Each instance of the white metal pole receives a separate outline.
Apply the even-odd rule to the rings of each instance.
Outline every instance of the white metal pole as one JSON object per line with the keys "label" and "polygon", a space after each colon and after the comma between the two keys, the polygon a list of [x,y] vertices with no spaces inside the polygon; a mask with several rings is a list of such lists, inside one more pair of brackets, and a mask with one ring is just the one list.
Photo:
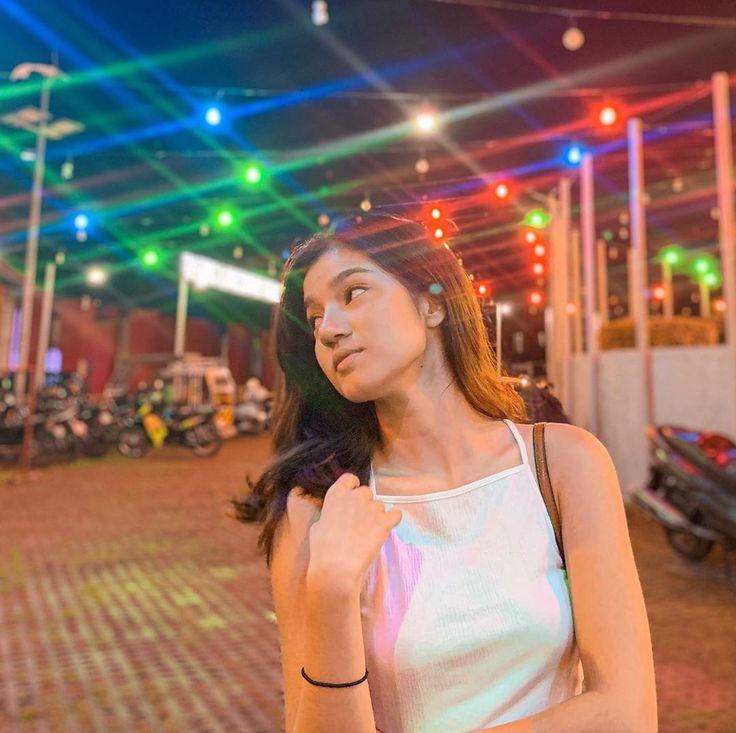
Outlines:
{"label": "white metal pole", "polygon": [[634,262],[635,252],[632,246],[627,251],[627,274],[628,296],[628,316],[633,322],[635,318],[635,309],[636,293],[634,271]]}
{"label": "white metal pole", "polygon": [[567,305],[570,298],[570,284],[569,277],[570,261],[571,201],[571,182],[569,178],[562,178],[559,182],[559,195],[557,236],[555,257],[557,290],[556,303],[556,319],[558,324],[559,366],[558,377],[560,381],[557,387],[558,397],[565,408],[569,410],[572,396],[572,367],[570,321],[567,311]]}
{"label": "white metal pole", "polygon": [[597,327],[598,320],[595,316],[596,299],[595,294],[595,227],[593,157],[590,153],[584,153],[580,168],[581,204],[581,225],[583,257],[583,279],[585,291],[585,333],[588,358],[589,389],[588,394],[588,430],[596,435],[600,434],[598,407],[599,367],[599,349]]}
{"label": "white metal pole", "polygon": [[53,309],[53,303],[56,267],[55,263],[47,263],[45,270],[45,275],[43,296],[40,325],[39,329],[36,361],[35,370],[35,388],[37,389],[43,385],[45,381],[45,363],[48,350]]}
{"label": "white metal pole", "polygon": [[731,400],[732,432],[736,435],[736,258],[734,252],[734,184],[733,155],[730,118],[729,77],[726,72],[717,72],[712,75],[715,139],[716,165],[719,215],[719,240],[723,279],[723,292],[726,308],[724,315],[726,340],[729,356],[728,362],[730,371],[729,380],[732,390]]}
{"label": "white metal pole", "polygon": [[654,420],[653,385],[652,375],[648,302],[646,291],[648,276],[648,263],[644,201],[643,147],[642,121],[638,118],[631,118],[628,122],[628,154],[630,225],[632,250],[632,288],[636,343],[640,358],[643,382],[645,416],[647,425],[652,425]]}
{"label": "white metal pole", "polygon": [[572,281],[573,287],[574,319],[575,353],[583,353],[583,325],[582,314],[581,269],[580,262],[581,258],[580,247],[580,231],[578,227],[573,227],[571,231],[571,239]]}
{"label": "white metal pole", "polygon": [[607,244],[603,239],[597,241],[597,265],[598,287],[598,308],[600,315],[600,323],[605,326],[609,321],[608,286],[608,273]]}
{"label": "white metal pole", "polygon": [[177,305],[175,325],[174,354],[175,358],[180,358],[184,356],[185,350],[186,323],[187,317],[188,289],[188,283],[183,274],[181,272],[179,278]]}
{"label": "white metal pole", "polygon": [[549,269],[547,281],[547,303],[546,307],[548,332],[545,343],[547,370],[547,381],[558,386],[561,379],[560,368],[560,353],[559,342],[561,326],[557,304],[559,285],[558,254],[559,228],[559,200],[553,193],[547,197],[547,206],[550,217],[549,234]]}
{"label": "white metal pole", "polygon": [[496,326],[496,348],[497,372],[500,376],[502,372],[502,332],[503,314],[501,304],[496,302],[495,306]]}
{"label": "white metal pole", "polygon": [[41,99],[41,115],[36,134],[36,148],[29,217],[29,225],[27,237],[20,326],[19,365],[16,382],[16,399],[23,402],[25,398],[26,376],[31,335],[33,309],[36,281],[38,241],[39,236],[46,148],[46,124],[48,116],[51,80],[45,78],[42,82]]}

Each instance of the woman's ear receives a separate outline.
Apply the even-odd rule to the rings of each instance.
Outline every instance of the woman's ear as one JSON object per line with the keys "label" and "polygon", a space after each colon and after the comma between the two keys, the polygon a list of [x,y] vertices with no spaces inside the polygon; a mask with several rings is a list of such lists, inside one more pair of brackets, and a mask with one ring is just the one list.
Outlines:
{"label": "woman's ear", "polygon": [[422,296],[420,305],[421,311],[427,325],[432,328],[439,326],[445,318],[446,312],[444,303],[437,299]]}

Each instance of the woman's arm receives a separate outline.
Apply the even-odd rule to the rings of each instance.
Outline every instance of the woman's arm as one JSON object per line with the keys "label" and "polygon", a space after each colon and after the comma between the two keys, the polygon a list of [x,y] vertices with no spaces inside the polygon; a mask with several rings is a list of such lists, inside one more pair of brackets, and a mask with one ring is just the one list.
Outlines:
{"label": "woman's arm", "polygon": [[326,582],[320,589],[318,578],[313,575],[307,580],[309,559],[308,536],[309,529],[316,519],[315,505],[298,491],[291,491],[287,504],[287,512],[276,533],[271,569],[272,589],[280,640],[284,685],[286,733],[324,733],[352,731],[374,733],[375,729],[368,685],[369,680],[353,687],[341,688],[324,688],[311,685],[301,675],[301,666],[312,679],[325,682],[346,682],[360,679],[366,670],[359,602],[359,590],[343,592]]}
{"label": "woman's arm", "polygon": [[[303,666],[309,677],[322,682],[341,683],[363,678],[366,668],[364,645],[360,613],[360,595],[358,590],[337,588],[330,581],[322,584],[320,578],[310,578],[307,591]],[[374,733],[376,729],[369,688],[369,679],[356,686],[341,688],[325,688],[312,685],[299,676],[302,685],[293,733]]]}

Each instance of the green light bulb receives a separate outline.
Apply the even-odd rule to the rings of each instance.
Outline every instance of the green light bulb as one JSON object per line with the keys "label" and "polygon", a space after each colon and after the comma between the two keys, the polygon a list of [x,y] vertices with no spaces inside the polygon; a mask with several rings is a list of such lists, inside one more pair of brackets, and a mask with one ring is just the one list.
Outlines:
{"label": "green light bulb", "polygon": [[143,264],[149,267],[155,266],[159,263],[160,259],[159,253],[154,249],[148,249],[142,254],[142,258]]}
{"label": "green light bulb", "polygon": [[261,182],[263,175],[261,169],[257,166],[253,165],[247,167],[244,175],[246,182],[252,185],[255,185]]}
{"label": "green light bulb", "polygon": [[683,252],[682,248],[676,245],[670,245],[660,250],[660,257],[663,262],[671,266],[675,266],[681,264],[683,257]]}
{"label": "green light bulb", "polygon": [[540,229],[548,226],[550,220],[550,216],[548,212],[542,209],[535,209],[527,213],[524,223],[532,227]]}
{"label": "green light bulb", "polygon": [[713,272],[707,272],[703,278],[704,283],[710,288],[714,288],[718,286],[718,281],[719,279],[717,274]]}
{"label": "green light bulb", "polygon": [[219,225],[223,227],[227,227],[232,225],[234,220],[233,216],[231,212],[227,210],[223,210],[217,214],[217,221]]}

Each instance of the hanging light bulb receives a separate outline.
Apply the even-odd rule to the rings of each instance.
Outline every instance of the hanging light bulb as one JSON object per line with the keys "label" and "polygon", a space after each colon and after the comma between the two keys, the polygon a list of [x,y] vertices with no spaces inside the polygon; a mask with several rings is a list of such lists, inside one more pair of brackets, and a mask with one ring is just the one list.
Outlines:
{"label": "hanging light bulb", "polygon": [[422,154],[420,158],[416,161],[415,166],[416,172],[420,175],[424,175],[429,172],[430,168],[430,164],[426,157]]}
{"label": "hanging light bulb", "polygon": [[62,180],[71,180],[74,175],[74,164],[72,159],[68,159],[62,164],[60,173]]}
{"label": "hanging light bulb", "polygon": [[371,210],[372,206],[371,200],[370,200],[368,192],[366,192],[363,199],[360,204],[360,209],[364,212],[368,212]]}
{"label": "hanging light bulb", "polygon": [[417,132],[421,135],[429,135],[437,131],[439,124],[439,116],[436,110],[430,106],[425,104],[417,112],[414,117],[414,125]]}
{"label": "hanging light bulb", "polygon": [[604,126],[609,127],[615,124],[618,119],[618,113],[615,107],[609,104],[603,107],[599,112],[599,121]]}
{"label": "hanging light bulb", "polygon": [[222,119],[222,114],[219,108],[215,106],[210,106],[205,112],[205,121],[211,126],[217,126],[221,123]]}
{"label": "hanging light bulb", "polygon": [[329,21],[329,12],[327,0],[313,0],[312,5],[312,23],[316,26],[325,26]]}
{"label": "hanging light bulb", "polygon": [[570,18],[570,25],[567,30],[563,33],[562,39],[562,43],[565,48],[570,51],[577,51],[582,47],[585,41],[585,37],[582,31],[576,25],[574,18]]}

